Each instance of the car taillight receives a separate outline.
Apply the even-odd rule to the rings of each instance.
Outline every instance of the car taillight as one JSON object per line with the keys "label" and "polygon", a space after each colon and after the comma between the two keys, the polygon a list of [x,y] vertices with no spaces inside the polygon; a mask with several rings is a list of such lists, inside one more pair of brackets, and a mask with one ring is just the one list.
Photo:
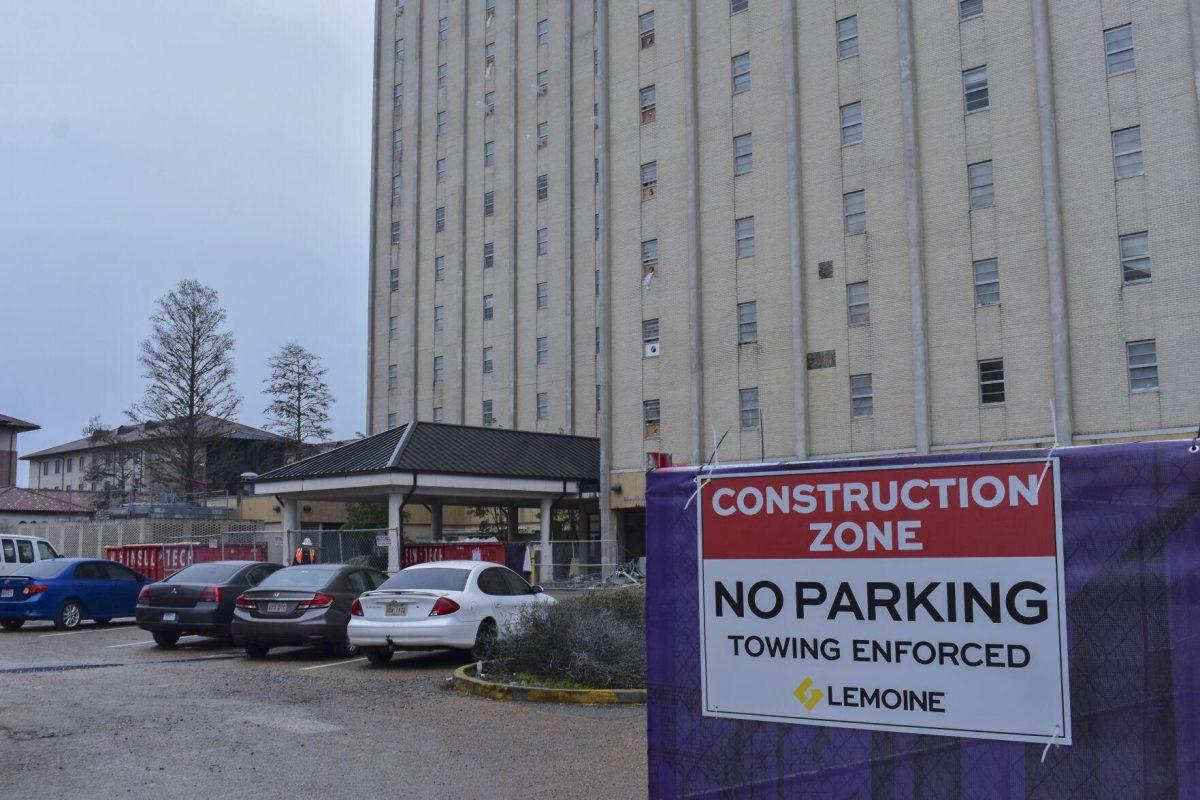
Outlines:
{"label": "car taillight", "polygon": [[334,601],[334,597],[326,594],[316,593],[311,600],[303,600],[297,603],[297,610],[324,608],[330,607]]}
{"label": "car taillight", "polygon": [[48,586],[44,584],[32,584],[24,587],[21,593],[25,596],[31,596],[42,593],[48,590]]}
{"label": "car taillight", "polygon": [[199,597],[199,602],[209,602],[220,603],[220,588],[215,586],[206,586],[203,589]]}
{"label": "car taillight", "polygon": [[359,599],[355,599],[351,607],[351,614],[357,616],[364,616],[364,613],[362,605]]}
{"label": "car taillight", "polygon": [[241,609],[252,609],[256,608],[256,604],[254,600],[247,598],[243,595],[239,595],[235,600],[235,607]]}
{"label": "car taillight", "polygon": [[430,616],[438,616],[451,614],[460,610],[460,606],[453,600],[447,597],[439,597],[435,603],[430,613]]}
{"label": "car taillight", "polygon": [[141,605],[145,605],[149,603],[150,592],[149,585],[143,585],[140,590],[137,599],[137,604]]}

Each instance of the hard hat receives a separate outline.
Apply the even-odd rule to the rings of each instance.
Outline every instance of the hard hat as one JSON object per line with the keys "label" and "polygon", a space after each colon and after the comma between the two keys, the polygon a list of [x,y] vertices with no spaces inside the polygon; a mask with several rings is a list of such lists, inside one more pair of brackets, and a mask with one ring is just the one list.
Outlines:
{"label": "hard hat", "polygon": [[311,539],[306,537],[302,542],[302,546],[309,547],[313,546],[312,541]]}

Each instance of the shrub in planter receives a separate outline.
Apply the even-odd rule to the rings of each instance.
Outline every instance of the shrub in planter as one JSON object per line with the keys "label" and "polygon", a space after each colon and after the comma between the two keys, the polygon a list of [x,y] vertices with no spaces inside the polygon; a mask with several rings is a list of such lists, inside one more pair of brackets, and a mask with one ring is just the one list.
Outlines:
{"label": "shrub in planter", "polygon": [[496,669],[504,673],[541,678],[559,685],[570,684],[591,688],[644,688],[646,675],[646,652],[643,590],[639,587],[608,591],[597,591],[549,605],[537,605],[524,610],[512,623],[497,643],[495,651]]}

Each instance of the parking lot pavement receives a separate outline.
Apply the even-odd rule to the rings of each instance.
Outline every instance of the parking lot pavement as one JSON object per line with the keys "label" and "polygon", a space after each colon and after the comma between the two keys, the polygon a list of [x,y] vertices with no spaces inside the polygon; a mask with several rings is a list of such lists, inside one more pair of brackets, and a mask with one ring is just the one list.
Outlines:
{"label": "parking lot pavement", "polygon": [[641,798],[646,796],[645,713],[643,707],[591,707],[484,700],[444,689],[445,678],[465,660],[461,653],[406,654],[381,667],[356,658],[331,658],[311,649],[282,648],[258,662],[222,642],[191,636],[169,651],[154,647],[147,633],[130,624],[90,625],[65,635],[32,623],[19,631],[0,633],[0,754],[3,796],[166,798],[387,797],[459,800],[463,798]]}

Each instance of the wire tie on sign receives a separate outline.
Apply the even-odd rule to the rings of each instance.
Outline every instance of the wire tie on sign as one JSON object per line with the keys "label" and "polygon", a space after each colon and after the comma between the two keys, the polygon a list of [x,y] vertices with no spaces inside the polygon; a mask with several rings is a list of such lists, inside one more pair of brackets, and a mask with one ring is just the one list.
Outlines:
{"label": "wire tie on sign", "polygon": [[1056,725],[1051,738],[1047,742],[1041,756],[1041,763],[1044,763],[1049,750],[1053,746],[1055,746],[1055,740],[1061,738],[1060,726]]}
{"label": "wire tie on sign", "polygon": [[1052,402],[1050,406],[1052,421],[1052,427],[1055,437],[1054,442],[1047,454],[1046,460],[1038,481],[1037,490],[1039,494],[1045,477],[1051,465],[1051,460],[1055,450],[1059,446],[1056,411]]}
{"label": "wire tie on sign", "polygon": [[709,482],[711,478],[705,480],[704,475],[706,470],[710,473],[719,466],[719,460],[718,458],[719,448],[731,429],[729,429],[717,440],[714,426],[712,433],[714,442],[713,451],[707,463],[700,468],[696,478],[696,489],[689,497],[684,506],[685,510],[689,508],[691,503],[695,500],[705,484]]}

